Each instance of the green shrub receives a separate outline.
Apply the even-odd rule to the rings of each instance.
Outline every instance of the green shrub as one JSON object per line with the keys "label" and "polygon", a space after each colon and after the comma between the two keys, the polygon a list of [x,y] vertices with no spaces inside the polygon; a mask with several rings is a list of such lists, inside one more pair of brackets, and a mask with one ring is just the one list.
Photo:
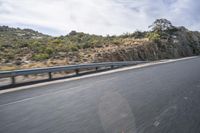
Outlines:
{"label": "green shrub", "polygon": [[86,49],[91,47],[92,46],[88,43],[84,43],[82,46],[83,49]]}
{"label": "green shrub", "polygon": [[48,46],[45,50],[45,53],[49,55],[53,54],[54,50],[53,48],[49,47]]}
{"label": "green shrub", "polygon": [[37,41],[35,41],[29,44],[29,48],[35,52],[37,52],[41,50],[41,46],[43,46],[41,42]]}
{"label": "green shrub", "polygon": [[161,37],[160,34],[159,34],[155,32],[151,32],[147,34],[147,38],[148,36],[149,40],[154,41],[159,41]]}
{"label": "green shrub", "polygon": [[79,50],[77,46],[72,46],[71,49],[71,51],[78,51]]}
{"label": "green shrub", "polygon": [[41,61],[49,58],[49,55],[48,54],[44,54],[40,53],[41,54],[37,54],[33,55],[32,59],[33,57],[33,60],[37,61]]}
{"label": "green shrub", "polygon": [[73,52],[74,51],[78,51],[79,49],[77,45],[75,44],[71,44],[73,43],[67,45],[68,49],[68,50]]}
{"label": "green shrub", "polygon": [[52,42],[53,44],[57,44],[62,43],[62,40],[58,39],[54,39]]}

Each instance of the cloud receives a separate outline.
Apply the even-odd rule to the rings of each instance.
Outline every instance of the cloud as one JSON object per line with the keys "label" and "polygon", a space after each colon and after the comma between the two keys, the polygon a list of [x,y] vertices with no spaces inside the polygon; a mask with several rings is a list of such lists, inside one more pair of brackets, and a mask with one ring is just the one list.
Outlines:
{"label": "cloud", "polygon": [[121,34],[127,32],[132,32],[136,30],[147,30],[148,25],[150,25],[155,19],[160,18],[166,18],[172,21],[176,25],[182,25],[192,29],[193,30],[199,30],[200,27],[199,22],[200,18],[198,14],[200,10],[200,2],[197,0],[41,0],[36,2],[35,0],[0,0],[0,25],[7,25],[17,27],[27,28],[31,28],[47,34],[56,35],[66,34],[73,30],[81,31],[94,34],[99,34],[103,35],[110,34]]}
{"label": "cloud", "polygon": [[10,13],[11,9],[11,8],[7,2],[4,2],[0,1],[0,14],[6,14]]}

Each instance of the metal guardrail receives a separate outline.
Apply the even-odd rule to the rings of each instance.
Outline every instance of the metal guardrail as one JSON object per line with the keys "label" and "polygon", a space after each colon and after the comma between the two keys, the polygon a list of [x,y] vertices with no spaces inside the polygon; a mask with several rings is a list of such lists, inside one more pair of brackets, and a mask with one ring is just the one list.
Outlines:
{"label": "metal guardrail", "polygon": [[114,62],[96,63],[87,64],[73,65],[64,66],[52,67],[42,68],[30,69],[20,70],[8,71],[4,71],[0,72],[0,78],[11,78],[11,84],[16,84],[16,80],[14,79],[18,76],[29,75],[39,74],[48,73],[49,79],[52,79],[52,73],[56,72],[69,71],[75,71],[77,75],[79,74],[79,70],[84,69],[96,69],[96,72],[99,68],[106,67],[110,67],[112,68],[126,66],[135,65],[143,63],[147,63],[149,61],[127,61],[123,62]]}

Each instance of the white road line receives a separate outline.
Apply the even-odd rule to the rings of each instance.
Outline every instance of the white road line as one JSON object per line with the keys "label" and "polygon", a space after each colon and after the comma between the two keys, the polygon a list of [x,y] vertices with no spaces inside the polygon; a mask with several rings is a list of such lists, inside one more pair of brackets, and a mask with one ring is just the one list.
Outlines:
{"label": "white road line", "polygon": [[[19,103],[20,103],[31,100],[38,98],[47,96],[61,93],[64,94],[64,92],[71,93],[69,92],[76,93],[77,91],[81,91],[97,84],[98,83],[106,81],[106,82],[109,81],[116,79],[117,79],[115,76],[114,78],[99,80],[95,82],[88,84],[85,86],[81,85],[74,87],[66,89],[59,90],[52,92],[51,92],[44,94],[31,97],[23,99],[8,103],[4,104],[1,104],[0,107],[1,107],[14,104]],[[77,89],[81,87],[81,89],[77,90]]]}
{"label": "white road line", "polygon": [[[45,94],[40,95],[28,98],[27,98],[20,100],[8,103],[0,105],[0,107],[1,107],[14,104],[19,103],[30,100],[35,99],[41,97],[47,96],[60,93],[64,91],[67,91],[65,90],[59,90],[55,92],[52,92]],[[69,88],[71,89],[75,89],[79,87],[72,87],[74,88]]]}
{"label": "white road line", "polygon": [[40,84],[26,86],[14,88],[9,89],[5,90],[1,90],[0,93],[0,95],[3,94],[16,91],[23,90],[27,89],[32,88],[38,87],[45,86],[57,83],[67,82],[71,81],[78,80],[86,78],[98,76],[108,74],[124,71],[128,70],[141,68],[151,66],[162,64],[166,64],[168,63],[180,61],[185,60],[197,58],[200,56],[193,56],[191,57],[182,58],[178,59],[162,60],[158,61],[154,61],[150,63],[147,63],[133,66],[121,68],[117,69],[104,72],[95,73],[95,74],[86,75],[78,77],[75,77],[73,78],[60,80],[47,82],[43,83],[38,83]]}

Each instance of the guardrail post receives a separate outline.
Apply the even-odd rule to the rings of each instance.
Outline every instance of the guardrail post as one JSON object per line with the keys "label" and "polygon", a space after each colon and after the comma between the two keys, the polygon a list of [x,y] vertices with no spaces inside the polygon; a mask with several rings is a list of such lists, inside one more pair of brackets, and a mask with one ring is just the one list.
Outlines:
{"label": "guardrail post", "polygon": [[77,76],[78,74],[79,76],[79,69],[77,69],[75,71]]}
{"label": "guardrail post", "polygon": [[48,74],[50,81],[52,78],[52,73],[50,71]]}
{"label": "guardrail post", "polygon": [[11,79],[11,84],[14,85],[16,83],[15,76],[12,76]]}

